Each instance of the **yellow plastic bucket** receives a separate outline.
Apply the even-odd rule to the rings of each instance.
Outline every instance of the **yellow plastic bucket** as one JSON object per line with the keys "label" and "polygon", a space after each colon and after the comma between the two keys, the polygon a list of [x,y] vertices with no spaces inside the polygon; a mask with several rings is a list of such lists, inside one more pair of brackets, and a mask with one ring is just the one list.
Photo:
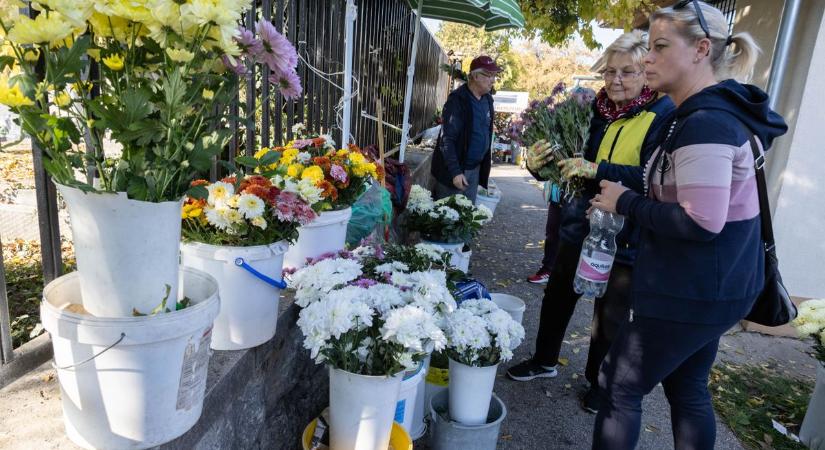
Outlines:
{"label": "yellow plastic bucket", "polygon": [[[393,422],[390,438],[390,446],[389,450],[413,450],[413,446],[412,441],[409,435],[399,423]],[[302,435],[302,448],[305,450],[309,450],[312,437],[314,433],[317,421],[317,419],[313,419],[306,427]]]}

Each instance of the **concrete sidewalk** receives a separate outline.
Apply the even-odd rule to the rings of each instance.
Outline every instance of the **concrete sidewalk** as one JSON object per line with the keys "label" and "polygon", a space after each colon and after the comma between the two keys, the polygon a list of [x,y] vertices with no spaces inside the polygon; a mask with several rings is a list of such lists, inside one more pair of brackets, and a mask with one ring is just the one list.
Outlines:
{"label": "concrete sidewalk", "polygon": [[[541,191],[526,171],[512,165],[500,165],[493,168],[492,177],[504,194],[492,221],[474,247],[470,271],[492,291],[516,295],[527,303],[524,321],[527,338],[516,352],[515,359],[500,368],[495,391],[508,407],[508,416],[502,427],[499,449],[590,449],[592,428],[595,416],[585,412],[579,406],[579,395],[588,387],[584,375],[593,305],[591,301],[580,300],[567,331],[567,336],[560,357],[568,359],[568,364],[560,368],[558,377],[522,383],[511,381],[503,375],[507,367],[529,356],[533,352],[543,287],[525,282],[525,278],[539,268],[543,253],[541,242],[544,238],[546,210]],[[723,338],[718,359],[740,362],[759,362],[771,359],[795,362],[786,364],[795,375],[815,376],[813,361],[804,351],[807,344],[793,339],[771,337],[752,333],[733,331]],[[660,385],[645,400],[640,449],[667,449],[673,447],[670,425],[670,411],[662,389]],[[741,445],[728,428],[717,419],[717,449],[743,449]]]}

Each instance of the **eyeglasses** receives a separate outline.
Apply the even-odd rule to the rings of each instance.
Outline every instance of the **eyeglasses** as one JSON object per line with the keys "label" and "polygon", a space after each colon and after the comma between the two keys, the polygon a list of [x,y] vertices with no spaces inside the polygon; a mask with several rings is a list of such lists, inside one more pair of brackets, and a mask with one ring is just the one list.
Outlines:
{"label": "eyeglasses", "polygon": [[681,9],[686,7],[689,3],[693,3],[700,25],[706,36],[709,40],[711,38],[708,26],[705,19],[700,6],[697,0],[682,0],[674,5],[673,8],[675,10]]}
{"label": "eyeglasses", "polygon": [[641,75],[642,71],[637,72],[621,71],[609,70],[605,70],[602,74],[604,81],[610,82],[616,79],[622,80],[629,79],[634,79],[640,75]]}

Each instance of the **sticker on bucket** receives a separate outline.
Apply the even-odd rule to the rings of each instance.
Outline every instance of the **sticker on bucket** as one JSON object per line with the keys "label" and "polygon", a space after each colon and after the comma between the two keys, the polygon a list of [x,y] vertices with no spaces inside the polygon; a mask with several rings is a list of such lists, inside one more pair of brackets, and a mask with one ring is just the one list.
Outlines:
{"label": "sticker on bucket", "polygon": [[203,397],[209,359],[210,344],[212,328],[211,325],[202,335],[197,347],[190,341],[185,350],[182,366],[176,406],[176,410],[189,410],[195,405],[201,403]]}
{"label": "sticker on bucket", "polygon": [[404,422],[405,410],[406,400],[401,400],[397,402],[396,407],[394,419],[395,422],[402,423]]}

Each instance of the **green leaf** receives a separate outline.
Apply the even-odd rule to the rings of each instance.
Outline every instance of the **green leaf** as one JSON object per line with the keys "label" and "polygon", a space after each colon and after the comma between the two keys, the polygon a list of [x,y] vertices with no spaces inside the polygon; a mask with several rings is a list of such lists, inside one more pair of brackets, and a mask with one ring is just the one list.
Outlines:
{"label": "green leaf", "polygon": [[6,68],[10,68],[11,67],[15,64],[16,60],[17,59],[11,56],[0,56],[0,71],[4,71]]}
{"label": "green leaf", "polygon": [[[87,63],[83,58],[90,45],[90,35],[84,35],[75,40],[74,44],[70,49],[62,48],[56,53],[56,57],[54,62],[49,65],[51,70],[46,76],[49,81],[56,84],[64,84],[73,80],[72,74],[80,74]],[[50,51],[47,55],[55,53]]]}
{"label": "green leaf", "polygon": [[271,151],[266,153],[261,157],[260,161],[260,165],[264,166],[268,166],[276,163],[280,160],[281,152]]}
{"label": "green leaf", "polygon": [[190,165],[196,170],[202,172],[210,169],[212,162],[212,158],[220,154],[229,138],[229,134],[227,130],[219,130],[198,139],[193,150],[189,156]]}
{"label": "green leaf", "polygon": [[186,92],[186,87],[180,72],[180,68],[176,68],[162,83],[165,98],[165,102],[168,107],[174,111],[183,98]]}
{"label": "green leaf", "polygon": [[191,198],[200,200],[201,199],[206,199],[209,193],[205,186],[201,185],[196,186],[192,186],[187,190],[186,195]]}
{"label": "green leaf", "polygon": [[149,93],[141,89],[129,89],[121,95],[121,99],[124,113],[123,119],[130,125],[143,119],[149,115],[152,111],[152,106]]}
{"label": "green leaf", "polygon": [[146,200],[148,196],[149,192],[147,182],[145,178],[133,175],[133,176],[129,178],[127,189],[127,194],[130,199],[139,200]]}
{"label": "green leaf", "polygon": [[259,167],[260,161],[253,157],[249,156],[239,156],[234,159],[236,163],[250,168],[254,168]]}

